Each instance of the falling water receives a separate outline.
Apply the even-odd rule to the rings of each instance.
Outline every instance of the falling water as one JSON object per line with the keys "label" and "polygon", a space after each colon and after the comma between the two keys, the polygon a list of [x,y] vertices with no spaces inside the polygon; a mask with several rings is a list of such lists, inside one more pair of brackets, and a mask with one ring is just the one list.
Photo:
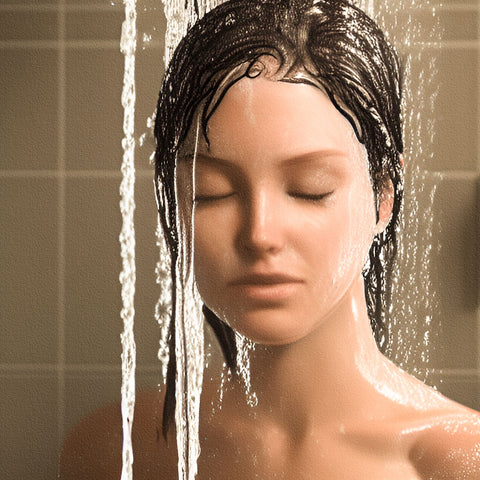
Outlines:
{"label": "falling water", "polygon": [[167,21],[167,30],[165,36],[165,64],[167,65],[176,47],[187,31],[189,27],[193,25],[196,21],[209,11],[226,0],[162,0],[165,7],[165,14]]}
{"label": "falling water", "polygon": [[124,0],[125,10],[125,19],[122,26],[121,49],[125,59],[122,103],[124,110],[124,120],[123,124],[124,136],[122,143],[124,152],[121,170],[123,177],[120,187],[120,206],[123,222],[120,238],[122,263],[123,267],[120,277],[122,288],[122,306],[121,315],[124,325],[124,330],[121,336],[122,348],[122,400],[121,404],[123,435],[122,460],[122,480],[131,480],[133,462],[132,433],[135,399],[135,371],[136,355],[133,329],[134,323],[134,302],[136,271],[135,261],[134,200],[134,185],[135,179],[134,156],[135,147],[134,128],[135,104],[135,62],[136,40],[136,0]]}
{"label": "falling water", "polygon": [[[425,170],[425,163],[433,156],[432,147],[434,143],[435,126],[434,105],[438,90],[435,80],[437,73],[435,57],[429,48],[441,40],[441,31],[435,9],[428,0],[422,1],[420,6],[416,0],[402,0],[398,2],[375,2],[375,18],[387,33],[389,40],[398,50],[404,69],[403,125],[405,144],[404,160],[405,166],[404,211],[398,231],[399,250],[393,277],[393,292],[389,325],[388,354],[395,363],[424,381],[428,381],[431,368],[429,364],[432,335],[440,326],[438,296],[432,284],[432,256],[438,253],[439,247],[433,248],[434,217],[433,210],[437,186],[441,176]],[[429,31],[413,17],[420,10],[430,14],[433,21]]]}
{"label": "falling water", "polygon": [[[161,289],[161,296],[156,307],[156,317],[161,326],[161,339],[159,351],[159,357],[165,364],[168,357],[168,320],[171,313],[171,300],[167,293],[170,268],[176,268],[180,281],[176,288],[176,307],[175,316],[177,323],[175,330],[176,386],[176,403],[175,418],[177,437],[178,465],[178,478],[184,480],[194,480],[197,472],[197,461],[200,451],[198,432],[199,422],[200,399],[203,377],[204,340],[200,298],[196,290],[193,273],[190,247],[193,240],[193,231],[190,218],[184,223],[178,214],[178,231],[183,233],[180,243],[179,261],[177,265],[170,265],[160,225],[158,225],[158,244],[160,248],[160,260],[157,265],[157,279]],[[193,24],[207,12],[222,2],[221,0],[207,0],[198,2],[197,0],[163,0],[167,25],[165,40],[165,65],[167,65],[176,47],[189,28]]]}

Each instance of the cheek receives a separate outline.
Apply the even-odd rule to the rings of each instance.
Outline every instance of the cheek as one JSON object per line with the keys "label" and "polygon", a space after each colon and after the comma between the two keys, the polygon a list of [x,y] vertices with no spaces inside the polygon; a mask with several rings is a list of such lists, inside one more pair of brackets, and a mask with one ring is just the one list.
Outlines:
{"label": "cheek", "polygon": [[375,214],[373,196],[369,193],[361,196],[352,196],[350,199],[348,209],[345,213],[344,220],[344,231],[342,236],[341,249],[341,259],[339,271],[339,275],[345,275],[349,269],[354,269],[356,273],[361,271],[364,265],[373,239],[375,226]]}
{"label": "cheek", "polygon": [[225,266],[229,264],[229,260],[231,255],[229,245],[231,245],[231,241],[228,234],[229,228],[218,216],[207,211],[194,214],[194,271],[198,289],[202,297],[208,296],[207,291],[216,290],[215,283],[225,278]]}
{"label": "cheek", "polygon": [[197,215],[194,220],[194,265],[195,275],[198,279],[203,277],[208,266],[211,268],[215,268],[215,258],[213,245],[219,243],[214,241],[215,231],[210,224],[202,221],[201,222]]}
{"label": "cheek", "polygon": [[338,285],[361,273],[373,238],[373,232],[375,224],[375,218],[373,200],[368,197],[363,198],[356,195],[346,195],[343,199],[339,199],[328,214],[321,218],[312,218],[305,223],[303,240],[309,242],[303,249],[310,252],[309,258],[310,266],[316,273],[318,280],[322,283],[322,287]]}

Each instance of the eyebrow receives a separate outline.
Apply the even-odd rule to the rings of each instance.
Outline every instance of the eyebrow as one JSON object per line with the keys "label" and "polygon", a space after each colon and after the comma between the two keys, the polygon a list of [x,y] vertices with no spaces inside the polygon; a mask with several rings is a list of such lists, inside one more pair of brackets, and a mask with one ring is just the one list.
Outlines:
{"label": "eyebrow", "polygon": [[[323,160],[334,157],[348,157],[348,153],[340,149],[333,149],[326,149],[316,150],[284,158],[279,160],[280,166],[288,166],[310,162],[316,160]],[[206,154],[198,151],[196,161],[207,163],[212,163],[227,168],[236,169],[237,166],[231,161]]]}
{"label": "eyebrow", "polygon": [[332,149],[325,149],[317,150],[300,154],[284,159],[280,164],[287,166],[295,165],[305,163],[307,163],[318,160],[322,161],[333,157],[348,157],[349,153],[340,149],[330,148]]}
{"label": "eyebrow", "polygon": [[[235,168],[236,166],[234,163],[227,160],[206,154],[205,153],[197,152],[197,154],[195,160],[197,162],[199,161],[205,163],[211,163],[219,165],[224,167],[231,168]],[[192,160],[194,156],[192,153]]]}

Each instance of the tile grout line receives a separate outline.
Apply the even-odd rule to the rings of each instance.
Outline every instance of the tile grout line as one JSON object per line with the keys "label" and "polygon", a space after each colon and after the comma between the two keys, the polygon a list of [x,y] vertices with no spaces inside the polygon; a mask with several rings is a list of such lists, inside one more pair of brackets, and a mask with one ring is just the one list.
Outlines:
{"label": "tile grout line", "polygon": [[[117,179],[121,178],[121,170],[75,170],[61,171],[57,170],[0,170],[0,178],[52,178],[75,179],[79,178],[84,179]],[[141,168],[135,172],[137,177],[153,179],[153,167],[150,169]]]}
{"label": "tile grout line", "polygon": [[[479,284],[477,294],[477,369],[480,377],[480,253],[477,246],[477,276]],[[477,77],[476,81],[477,85],[477,107],[480,111],[480,50],[477,48]],[[480,142],[477,137],[477,172],[480,172]],[[480,205],[480,176],[477,182],[477,199],[476,197],[477,206]],[[477,211],[477,235],[480,235],[480,215]],[[477,42],[479,48],[480,46],[480,21],[477,26],[478,34],[478,38]],[[480,132],[480,119],[477,115],[477,132]],[[476,2],[478,7],[480,10],[480,0]]]}
{"label": "tile grout line", "polygon": [[[109,48],[113,49],[118,48],[118,40],[100,39],[85,39],[69,40],[63,39],[62,41],[49,39],[47,40],[0,40],[0,49],[18,49],[22,48],[29,49],[27,48],[42,49],[52,49],[61,48],[61,45],[72,49],[76,48],[81,49],[81,48],[88,49],[102,49]],[[151,41],[151,45],[158,48],[158,45]]]}
{"label": "tile grout line", "polygon": [[58,181],[58,305],[57,316],[58,328],[57,377],[58,385],[57,400],[58,428],[57,433],[58,449],[59,453],[64,439],[65,420],[65,323],[66,313],[65,299],[65,279],[66,267],[65,263],[66,245],[65,223],[66,219],[66,182],[65,178],[66,132],[66,61],[65,38],[65,0],[58,0],[58,120],[58,155],[57,159]]}
{"label": "tile grout line", "polygon": [[[106,39],[71,39],[69,40],[63,39],[62,43],[64,47],[67,47],[71,49],[118,49],[118,40]],[[18,49],[22,48],[47,49],[55,49],[60,47],[59,40],[46,39],[48,40],[0,40],[0,49]],[[149,48],[159,48],[161,43],[153,41],[149,44]]]}
{"label": "tile grout line", "polygon": [[[66,5],[63,1],[64,11],[85,13],[96,12],[124,12],[121,3],[118,5],[105,5],[99,4],[97,5],[93,4],[89,5],[77,4],[79,5],[74,4]],[[29,13],[33,11],[36,12],[53,12],[58,11],[58,5],[54,4],[38,5],[23,5],[19,4],[17,5],[0,5],[0,12],[6,12],[21,13],[25,12]]]}
{"label": "tile grout line", "polygon": [[[26,364],[18,363],[4,363],[0,365],[0,375],[25,374],[35,376],[31,374],[49,375],[53,372],[58,372],[58,364],[54,363],[24,363]],[[92,373],[107,373],[116,372],[121,374],[121,366],[117,364],[81,364],[73,364],[65,365],[64,373],[67,374],[83,372]],[[151,363],[151,364],[137,366],[137,370],[141,372],[154,373],[159,372],[159,365]]]}

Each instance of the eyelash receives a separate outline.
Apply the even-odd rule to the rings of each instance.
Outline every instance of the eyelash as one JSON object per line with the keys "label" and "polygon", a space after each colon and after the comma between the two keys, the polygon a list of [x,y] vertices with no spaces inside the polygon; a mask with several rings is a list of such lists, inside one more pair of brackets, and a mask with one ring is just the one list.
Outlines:
{"label": "eyelash", "polygon": [[196,203],[204,203],[222,200],[228,198],[234,194],[232,193],[228,193],[230,194],[215,196],[216,195],[196,196],[194,200],[195,202]]}
{"label": "eyelash", "polygon": [[324,194],[307,194],[296,192],[290,192],[289,195],[295,198],[297,198],[303,200],[317,202],[322,200],[334,192],[328,192]]}
{"label": "eyelash", "polygon": [[[291,197],[307,201],[318,202],[322,200],[334,192],[328,192],[324,194],[305,194],[297,192],[287,192]],[[235,194],[233,192],[228,194],[215,196],[215,195],[198,196],[194,198],[195,203],[206,203],[223,200],[230,197]]]}

